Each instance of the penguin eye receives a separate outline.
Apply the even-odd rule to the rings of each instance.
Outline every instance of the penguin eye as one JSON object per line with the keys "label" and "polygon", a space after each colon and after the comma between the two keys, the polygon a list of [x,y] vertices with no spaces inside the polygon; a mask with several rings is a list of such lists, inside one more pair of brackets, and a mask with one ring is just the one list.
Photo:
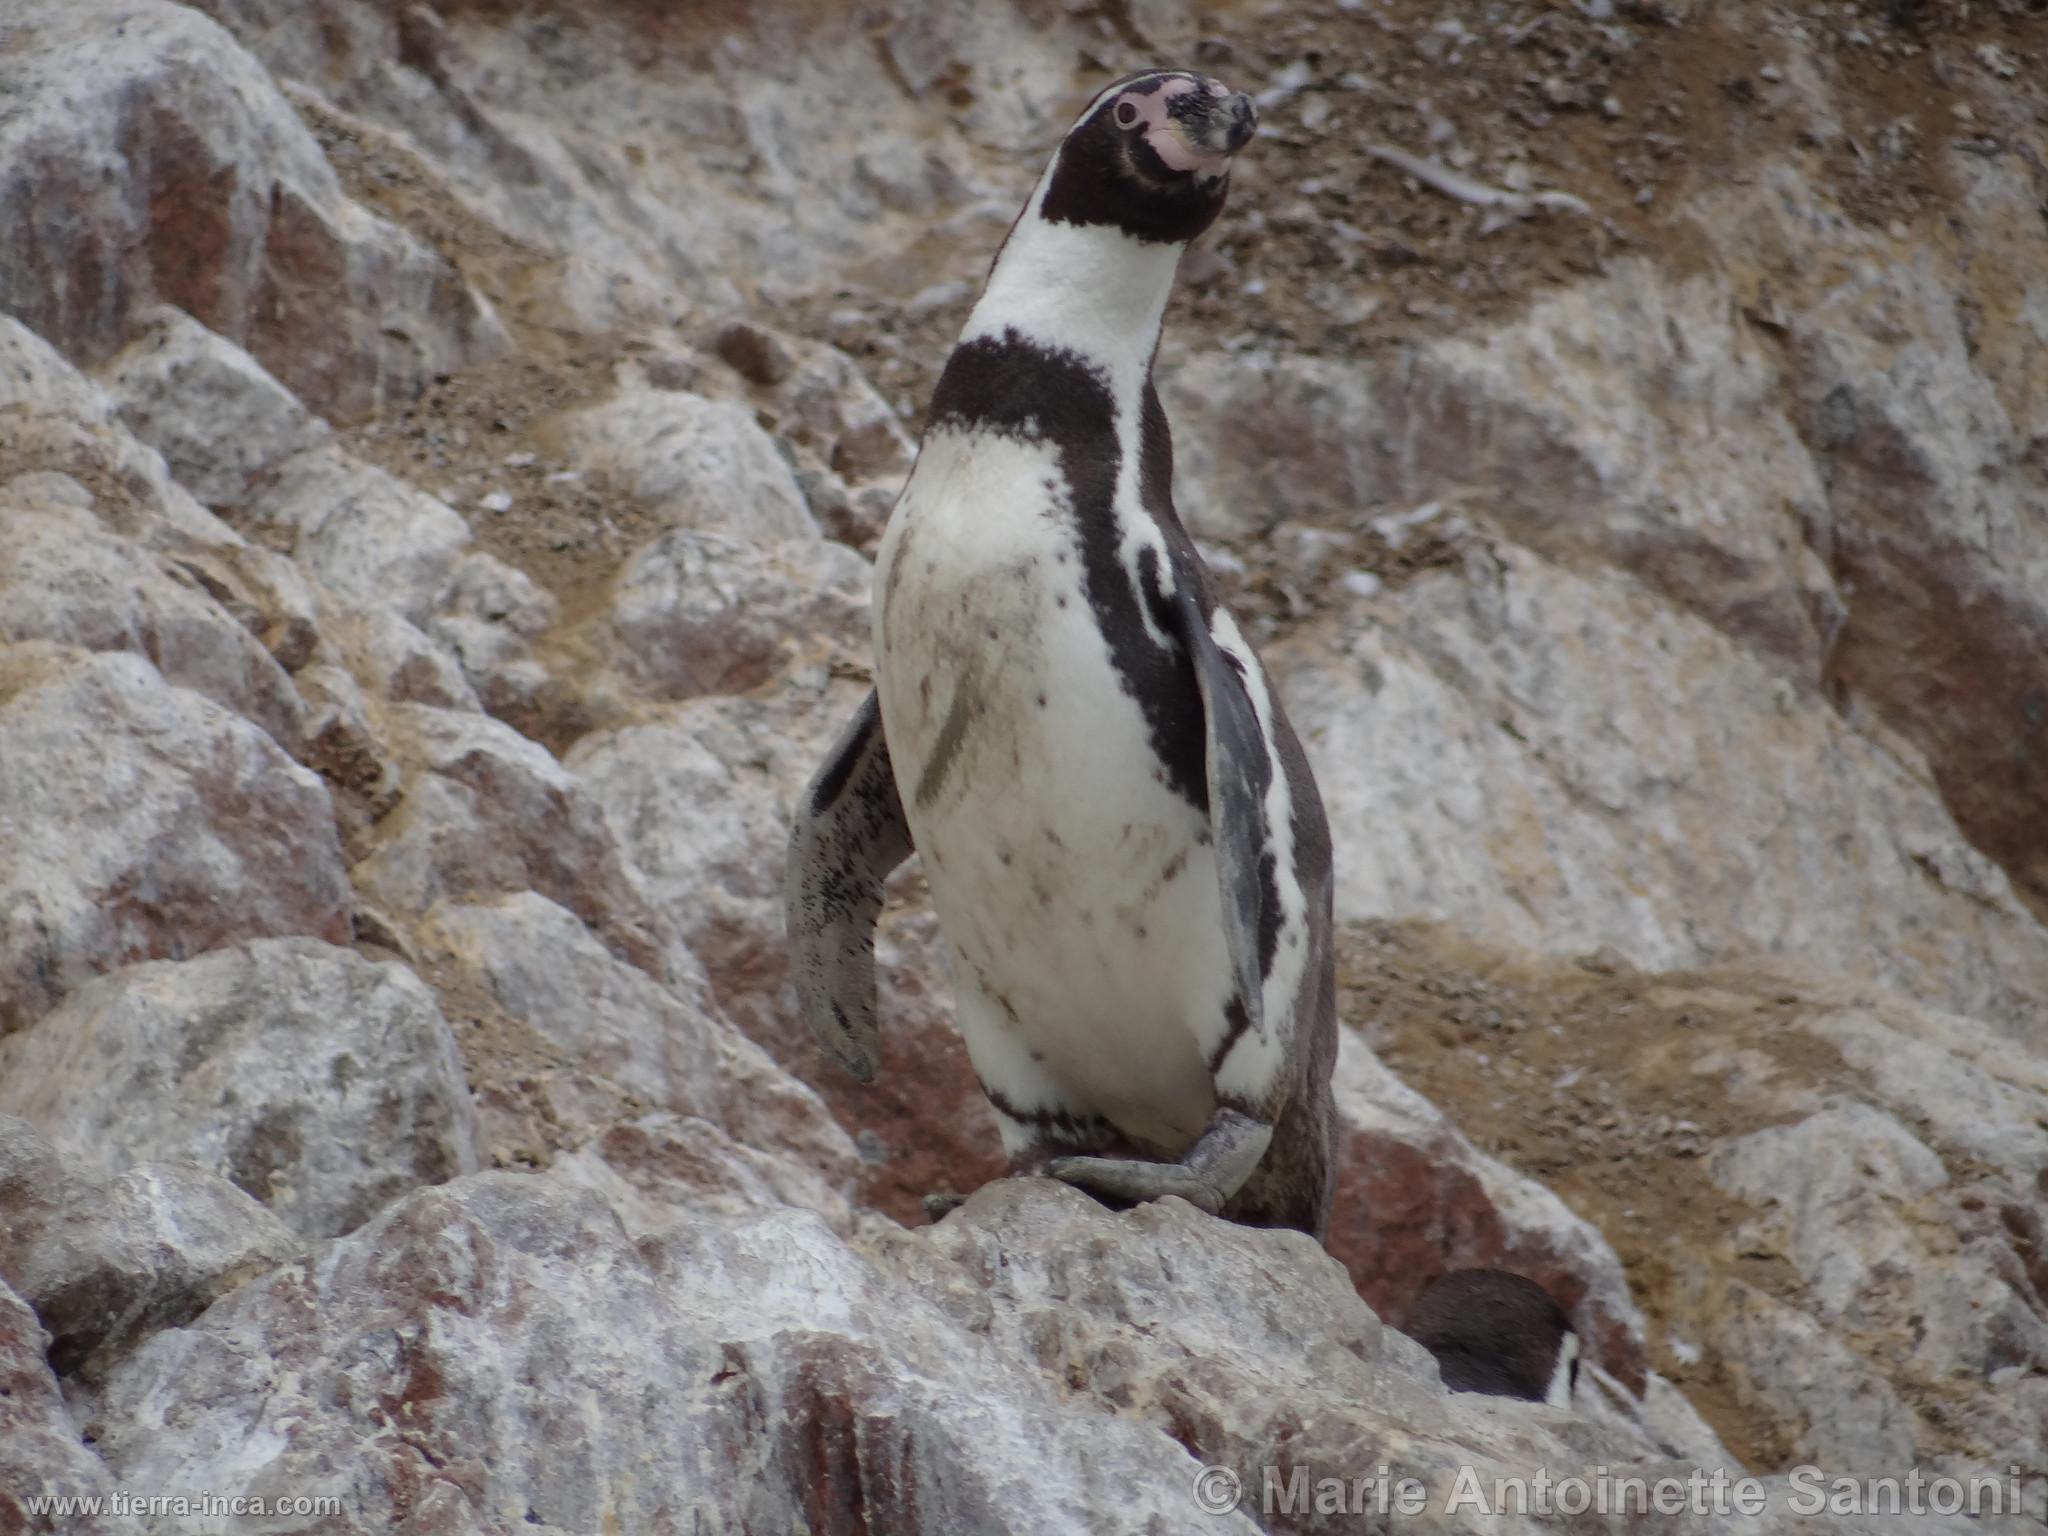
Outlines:
{"label": "penguin eye", "polygon": [[1124,129],[1130,129],[1138,123],[1141,115],[1139,107],[1132,100],[1125,98],[1117,103],[1113,110],[1112,117],[1117,126]]}

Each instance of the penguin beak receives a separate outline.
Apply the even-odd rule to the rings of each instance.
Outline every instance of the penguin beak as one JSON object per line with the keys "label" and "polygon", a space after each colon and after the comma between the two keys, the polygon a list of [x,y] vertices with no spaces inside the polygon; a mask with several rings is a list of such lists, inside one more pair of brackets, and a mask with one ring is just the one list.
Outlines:
{"label": "penguin beak", "polygon": [[1225,99],[1210,113],[1210,121],[1204,132],[1204,138],[1217,152],[1235,156],[1255,135],[1258,123],[1257,109],[1249,95],[1238,91]]}
{"label": "penguin beak", "polygon": [[1257,130],[1258,114],[1250,97],[1242,92],[1230,93],[1214,82],[1207,91],[1187,96],[1176,102],[1176,125],[1192,153],[1206,161],[1221,162],[1230,159],[1249,142]]}
{"label": "penguin beak", "polygon": [[1227,174],[1232,157],[1253,137],[1257,126],[1257,111],[1249,95],[1233,93],[1216,81],[1206,81],[1206,88],[1184,89],[1171,97],[1162,118],[1146,131],[1147,140],[1171,170],[1194,173],[1202,180],[1213,180]]}

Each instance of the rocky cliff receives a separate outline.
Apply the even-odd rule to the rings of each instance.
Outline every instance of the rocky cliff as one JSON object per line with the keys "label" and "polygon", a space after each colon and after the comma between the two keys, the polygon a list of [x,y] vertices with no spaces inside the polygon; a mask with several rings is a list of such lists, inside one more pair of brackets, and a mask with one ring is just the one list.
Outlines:
{"label": "rocky cliff", "polygon": [[[1112,1532],[1643,1529],[1605,1508],[1491,1512],[1495,1479],[1754,1474],[1760,1531],[1928,1529],[1913,1517],[1809,1512],[1797,1466],[1855,1479],[1990,1477],[2023,1503],[1971,1529],[2038,1530],[2048,1455],[2048,24],[2039,3],[1322,0],[1187,9],[1168,0],[667,7],[644,0],[15,0],[0,12],[0,1532]],[[918,1197],[995,1178],[996,1138],[949,1025],[944,952],[913,867],[895,886],[883,933],[885,1073],[861,1089],[817,1061],[787,991],[778,888],[790,802],[867,683],[867,561],[913,453],[920,407],[985,262],[1072,108],[1113,72],[1183,59],[1255,93],[1266,119],[1219,229],[1189,256],[1161,361],[1186,517],[1280,680],[1331,807],[1341,876],[1344,1175],[1332,1252],[1165,1204],[1118,1216],[1041,1182],[996,1182],[936,1227]],[[1449,1395],[1398,1324],[1431,1278],[1476,1263],[1532,1274],[1571,1308],[1596,1366],[1572,1411]],[[130,1504],[59,1515],[50,1495],[331,1500],[319,1513],[237,1517]],[[1426,1507],[1392,1516],[1372,1502],[1407,1477]],[[1699,1507],[1655,1528],[1721,1530]]]}

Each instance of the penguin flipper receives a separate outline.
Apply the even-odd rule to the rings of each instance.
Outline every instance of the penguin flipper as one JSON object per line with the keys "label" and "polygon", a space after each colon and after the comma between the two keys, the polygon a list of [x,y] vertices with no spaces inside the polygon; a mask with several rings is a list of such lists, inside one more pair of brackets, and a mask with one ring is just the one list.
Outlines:
{"label": "penguin flipper", "polygon": [[1273,887],[1273,849],[1265,806],[1275,770],[1272,756],[1238,659],[1220,649],[1188,581],[1181,581],[1170,598],[1177,634],[1192,663],[1205,716],[1206,772],[1210,815],[1226,942],[1239,1005],[1245,1011],[1242,1033],[1263,1034],[1263,972],[1260,949],[1265,903]]}
{"label": "penguin flipper", "polygon": [[785,875],[786,923],[791,952],[791,972],[802,1015],[819,1045],[860,1082],[874,1079],[879,1059],[873,936],[887,876],[912,853],[913,843],[896,787],[877,696],[871,690],[804,793],[793,823]]}

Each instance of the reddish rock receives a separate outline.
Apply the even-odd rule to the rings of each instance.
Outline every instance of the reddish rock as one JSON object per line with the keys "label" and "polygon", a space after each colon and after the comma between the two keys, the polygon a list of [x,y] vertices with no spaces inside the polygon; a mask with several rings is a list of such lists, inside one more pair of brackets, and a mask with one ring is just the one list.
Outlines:
{"label": "reddish rock", "polygon": [[0,489],[0,643],[42,640],[94,651],[128,651],[147,658],[169,681],[204,695],[265,729],[287,751],[298,749],[304,708],[289,677],[242,616],[262,621],[250,607],[237,614],[237,596],[223,585],[217,597],[202,566],[148,552],[132,541],[112,536],[86,513],[30,504]]}
{"label": "reddish rock", "polygon": [[882,1069],[873,1084],[860,1085],[822,1055],[800,1018],[789,982],[782,885],[790,797],[799,792],[858,694],[804,684],[775,697],[704,698],[675,709],[661,723],[592,736],[570,753],[568,765],[600,804],[653,899],[701,962],[720,1010],[783,1067],[818,1092],[863,1154],[858,1199],[906,1223],[923,1223],[922,1198],[933,1192],[968,1193],[1007,1170],[996,1127],[955,1032],[943,945],[934,919],[919,906],[904,906],[917,890],[908,875],[897,885],[898,902],[883,920],[877,954],[882,1028]]}
{"label": "reddish rock", "polygon": [[[1971,842],[1998,861],[2041,912],[2048,907],[2048,691],[2048,595],[2006,575],[1958,522],[1941,441],[1931,441],[1914,402],[1861,398],[1854,383],[1843,383],[1816,405],[1814,427],[1831,467],[1830,498],[1836,512],[1833,555],[1837,580],[1853,595],[1825,676],[1836,696],[1865,698],[1924,752],[1948,807]],[[1819,370],[1823,382],[1840,374]]]}
{"label": "reddish rock", "polygon": [[126,345],[132,322],[152,304],[169,303],[238,342],[316,411],[347,416],[392,396],[409,397],[426,377],[487,357],[505,344],[497,320],[449,264],[405,232],[350,203],[298,114],[265,72],[219,26],[187,7],[151,0],[25,0],[10,7],[8,47],[0,57],[0,96],[11,108],[0,124],[0,303],[78,362],[94,366]]}
{"label": "reddish rock", "polygon": [[816,1091],[863,1154],[858,1201],[910,1226],[925,1223],[923,1199],[933,1193],[968,1194],[1008,1172],[999,1132],[952,1021],[936,918],[922,911],[886,921],[876,956],[883,1022],[881,1070],[873,1082],[861,1085],[821,1052],[800,1018],[788,979],[786,942],[780,931],[765,932],[729,922],[713,922],[690,936],[724,1012],[791,1074]]}
{"label": "reddish rock", "polygon": [[293,762],[268,734],[197,693],[172,686],[142,657],[124,652],[90,654],[36,643],[0,648],[0,835],[0,1036],[34,1022],[66,992],[101,972],[142,960],[186,957],[255,937],[299,934],[346,944],[352,901],[327,792],[315,774]]}
{"label": "reddish rock", "polygon": [[843,546],[820,539],[759,544],[721,534],[673,528],[632,557],[616,581],[609,613],[594,628],[596,642],[637,690],[657,698],[679,699],[717,693],[740,693],[763,685],[800,653],[826,639],[858,655],[869,646],[868,593],[872,573],[866,561]]}
{"label": "reddish rock", "polygon": [[1573,1317],[1591,1357],[1639,1394],[1646,1385],[1648,1361],[1643,1318],[1631,1299],[1619,1260],[1602,1236],[1542,1186],[1480,1154],[1441,1113],[1394,1077],[1359,1041],[1346,1036],[1337,1076],[1341,1135],[1330,1250],[1343,1263],[1364,1299],[1386,1320],[1400,1327],[1424,1290],[1445,1272],[1470,1267],[1504,1268],[1542,1284]]}
{"label": "reddish rock", "polygon": [[1639,1393],[1649,1364],[1639,1316],[1621,1314],[1591,1297],[1592,1287],[1581,1256],[1560,1251],[1546,1233],[1513,1227],[1468,1165],[1471,1149],[1449,1139],[1433,1148],[1382,1135],[1354,1131],[1342,1138],[1335,1217],[1329,1247],[1351,1275],[1362,1297],[1386,1320],[1401,1325],[1424,1290],[1445,1272],[1465,1268],[1502,1268],[1542,1284],[1570,1314],[1588,1341],[1588,1355]]}
{"label": "reddish rock", "polygon": [[395,914],[420,915],[440,900],[458,901],[535,891],[576,915],[617,955],[658,979],[667,979],[673,928],[640,892],[597,805],[545,749],[490,716],[400,704],[389,709],[395,748],[419,764],[400,805],[378,828],[380,843],[353,873],[363,892]]}
{"label": "reddish rock", "polygon": [[[779,1147],[736,1141],[719,1127],[701,1118],[658,1113],[611,1125],[583,1149],[556,1159],[550,1170],[555,1176],[592,1183],[618,1208],[630,1231],[658,1229],[678,1208],[742,1218],[782,1205],[818,1213],[839,1232],[855,1227],[855,1211],[840,1188]],[[590,1176],[594,1164],[605,1170],[602,1179]]]}

